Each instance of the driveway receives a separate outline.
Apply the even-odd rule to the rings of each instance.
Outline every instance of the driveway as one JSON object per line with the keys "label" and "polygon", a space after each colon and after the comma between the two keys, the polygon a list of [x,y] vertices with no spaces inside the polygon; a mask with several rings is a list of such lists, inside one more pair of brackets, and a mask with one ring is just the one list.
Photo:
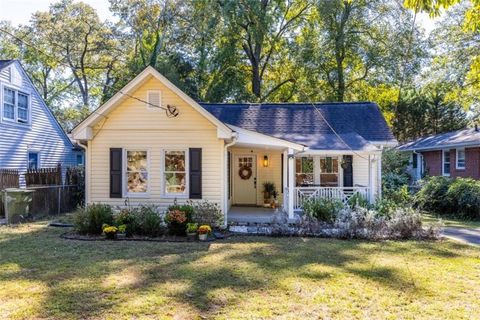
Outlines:
{"label": "driveway", "polygon": [[442,235],[448,238],[458,241],[464,242],[472,245],[476,245],[480,246],[480,228],[475,229],[461,228],[447,227],[442,230]]}

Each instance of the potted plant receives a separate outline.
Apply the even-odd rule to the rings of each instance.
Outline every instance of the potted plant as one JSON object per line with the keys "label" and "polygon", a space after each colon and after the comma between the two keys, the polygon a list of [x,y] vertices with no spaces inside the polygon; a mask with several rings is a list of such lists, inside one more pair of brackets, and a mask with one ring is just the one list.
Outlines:
{"label": "potted plant", "polygon": [[210,234],[212,230],[210,226],[208,225],[202,225],[198,228],[199,240],[201,241],[205,241],[208,239],[208,235]]}
{"label": "potted plant", "polygon": [[272,194],[273,198],[273,200],[271,204],[272,204],[272,208],[277,208],[278,206],[278,201],[277,196],[278,198],[278,193],[275,189]]}
{"label": "potted plant", "polygon": [[118,229],[117,238],[124,239],[126,238],[126,234],[127,226],[124,224],[120,225],[119,224]]}
{"label": "potted plant", "polygon": [[107,224],[103,224],[102,227],[103,234],[105,235],[106,239],[108,239],[112,240],[116,238],[116,235],[118,231],[118,228],[114,226],[111,226]]}
{"label": "potted plant", "polygon": [[196,223],[187,223],[186,228],[187,237],[189,241],[194,241],[196,238],[197,233],[198,229],[198,224]]}
{"label": "potted plant", "polygon": [[168,227],[170,234],[180,236],[185,236],[187,217],[186,213],[187,212],[176,209],[168,211],[165,217],[165,220],[168,225]]}
{"label": "potted plant", "polygon": [[272,194],[275,190],[275,184],[272,182],[267,181],[263,183],[264,202],[264,206],[266,207],[270,207],[271,205],[271,201]]}

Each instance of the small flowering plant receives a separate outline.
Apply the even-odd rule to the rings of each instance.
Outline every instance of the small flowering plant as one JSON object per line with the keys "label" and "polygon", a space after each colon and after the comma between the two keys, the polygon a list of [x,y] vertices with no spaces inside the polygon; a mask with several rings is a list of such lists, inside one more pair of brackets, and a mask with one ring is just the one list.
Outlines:
{"label": "small flowering plant", "polygon": [[118,231],[118,228],[115,226],[111,226],[107,224],[103,224],[102,226],[102,230],[105,235],[107,239],[114,239]]}
{"label": "small flowering plant", "polygon": [[198,228],[197,232],[200,234],[210,234],[212,231],[211,227],[208,225],[202,225]]}
{"label": "small flowering plant", "polygon": [[175,223],[182,224],[186,222],[187,221],[187,217],[185,212],[184,211],[176,210],[172,210],[168,212],[165,218],[168,224],[169,223]]}

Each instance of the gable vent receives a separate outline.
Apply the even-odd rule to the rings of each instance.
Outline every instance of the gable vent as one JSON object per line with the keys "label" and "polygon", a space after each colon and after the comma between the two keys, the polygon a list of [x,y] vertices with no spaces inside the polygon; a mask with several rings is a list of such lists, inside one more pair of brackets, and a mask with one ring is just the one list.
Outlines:
{"label": "gable vent", "polygon": [[156,110],[161,111],[162,109],[153,106],[157,106],[162,107],[162,97],[161,93],[163,93],[159,90],[149,90],[147,93],[147,100],[149,104],[148,106],[147,104],[147,108],[151,110]]}

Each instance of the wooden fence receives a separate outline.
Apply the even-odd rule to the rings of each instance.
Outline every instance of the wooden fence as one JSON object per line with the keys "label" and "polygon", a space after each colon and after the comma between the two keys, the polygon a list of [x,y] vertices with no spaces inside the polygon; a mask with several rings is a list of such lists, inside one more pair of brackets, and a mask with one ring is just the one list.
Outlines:
{"label": "wooden fence", "polygon": [[[0,191],[7,188],[18,188],[19,186],[19,174],[18,170],[8,169],[0,169]],[[0,193],[0,218],[4,217],[5,215],[4,207],[2,197]]]}
{"label": "wooden fence", "polygon": [[25,175],[25,182],[27,187],[32,186],[58,185],[62,185],[62,169],[59,163],[58,166],[54,168],[48,168],[28,169]]}
{"label": "wooden fence", "polygon": [[0,190],[2,190],[6,188],[18,188],[19,186],[19,174],[18,170],[8,169],[0,169]]}
{"label": "wooden fence", "polygon": [[[62,169],[59,164],[56,168],[42,168],[34,170],[28,170],[25,174],[26,189],[36,191],[32,193],[32,202],[30,206],[30,211],[31,215],[54,215],[72,211],[78,206],[84,205],[85,182],[84,167],[70,167],[66,169],[65,180],[65,184],[62,184]],[[10,187],[19,187],[19,176],[18,171],[0,169],[0,190]],[[4,215],[4,209],[3,200],[0,196],[0,217]]]}

